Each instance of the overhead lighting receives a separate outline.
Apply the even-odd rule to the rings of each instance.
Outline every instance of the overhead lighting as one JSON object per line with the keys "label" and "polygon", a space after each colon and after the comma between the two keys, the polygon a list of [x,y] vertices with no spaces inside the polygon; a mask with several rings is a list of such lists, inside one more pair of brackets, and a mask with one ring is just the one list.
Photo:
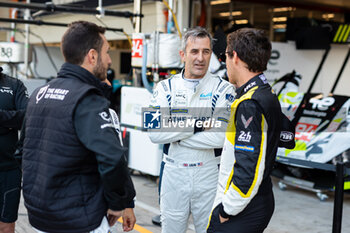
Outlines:
{"label": "overhead lighting", "polygon": [[247,24],[248,22],[248,20],[247,19],[243,19],[241,20],[235,20],[235,24]]}
{"label": "overhead lighting", "polygon": [[327,19],[335,18],[333,17],[336,16],[332,13],[328,14],[322,14],[322,18]]}
{"label": "overhead lighting", "polygon": [[280,7],[278,8],[273,8],[273,12],[283,12],[294,11],[297,9],[294,7]]}
{"label": "overhead lighting", "polygon": [[[223,17],[227,17],[231,15],[231,13],[229,12],[222,12],[218,14]],[[232,14],[232,16],[238,16],[242,15],[242,11],[233,11]]]}
{"label": "overhead lighting", "polygon": [[221,4],[230,3],[231,0],[214,0],[216,1],[211,1],[210,4],[212,5],[216,5]]}
{"label": "overhead lighting", "polygon": [[283,22],[287,21],[287,17],[274,17],[273,20],[273,22]]}
{"label": "overhead lighting", "polygon": [[277,24],[272,27],[275,29],[286,29],[287,25],[285,24]]}

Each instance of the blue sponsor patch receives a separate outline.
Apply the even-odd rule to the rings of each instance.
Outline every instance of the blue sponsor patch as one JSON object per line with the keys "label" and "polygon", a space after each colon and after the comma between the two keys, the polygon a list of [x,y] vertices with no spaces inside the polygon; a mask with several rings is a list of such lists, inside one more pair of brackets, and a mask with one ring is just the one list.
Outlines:
{"label": "blue sponsor patch", "polygon": [[203,93],[199,96],[203,98],[207,97],[211,97],[212,96],[212,92],[208,92],[210,93],[204,94]]}
{"label": "blue sponsor patch", "polygon": [[228,123],[228,120],[222,117],[218,117],[217,119],[218,121],[222,121]]}
{"label": "blue sponsor patch", "polygon": [[200,100],[204,100],[208,99],[212,97],[212,92],[208,92],[210,93],[204,94],[205,93],[200,94]]}
{"label": "blue sponsor patch", "polygon": [[171,113],[188,113],[188,109],[171,109]]}
{"label": "blue sponsor patch", "polygon": [[233,102],[235,98],[232,94],[226,94],[226,100],[230,101],[228,102]]}
{"label": "blue sponsor patch", "polygon": [[236,145],[234,146],[235,150],[249,151],[252,152],[254,151],[254,147],[252,146],[240,145]]}
{"label": "blue sponsor patch", "polygon": [[264,74],[260,74],[262,75],[259,75],[259,77],[264,84],[267,84],[268,82]]}

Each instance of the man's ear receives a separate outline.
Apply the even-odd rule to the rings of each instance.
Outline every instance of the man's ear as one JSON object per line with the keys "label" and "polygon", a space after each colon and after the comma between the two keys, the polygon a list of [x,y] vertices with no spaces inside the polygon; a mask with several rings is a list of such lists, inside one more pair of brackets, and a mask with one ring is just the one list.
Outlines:
{"label": "man's ear", "polygon": [[93,66],[97,64],[98,56],[98,54],[96,50],[94,49],[90,49],[88,53],[87,54],[88,61],[90,65],[94,65]]}
{"label": "man's ear", "polygon": [[179,51],[179,52],[181,59],[182,62],[185,62],[185,52],[182,50]]}
{"label": "man's ear", "polygon": [[240,59],[235,51],[234,53],[233,51],[233,61],[236,65]]}

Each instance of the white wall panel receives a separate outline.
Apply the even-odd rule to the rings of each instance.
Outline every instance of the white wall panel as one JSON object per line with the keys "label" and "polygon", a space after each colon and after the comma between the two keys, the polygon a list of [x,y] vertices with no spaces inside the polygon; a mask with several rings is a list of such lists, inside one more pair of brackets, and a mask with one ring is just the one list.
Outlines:
{"label": "white wall panel", "polygon": [[[284,75],[293,71],[294,70],[302,75],[302,80],[300,90],[304,92],[307,91],[320,63],[325,50],[297,50],[294,42],[283,43],[279,42],[273,42],[272,45],[273,55],[268,65],[268,69],[265,73],[270,83],[278,79]],[[331,44],[331,49],[315,83],[312,92],[323,93],[327,94],[330,92],[342,65],[348,50],[348,45]],[[334,94],[346,95],[350,96],[350,73],[349,60],[345,68]],[[273,59],[274,55],[276,59]]]}

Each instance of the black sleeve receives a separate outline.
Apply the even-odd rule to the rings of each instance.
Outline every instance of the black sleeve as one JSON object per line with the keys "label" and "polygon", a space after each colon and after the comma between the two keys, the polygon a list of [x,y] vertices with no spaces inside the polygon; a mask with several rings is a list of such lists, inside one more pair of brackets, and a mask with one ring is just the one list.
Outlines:
{"label": "black sleeve", "polygon": [[134,203],[133,200],[136,195],[133,184],[128,171],[125,155],[126,149],[122,147],[113,124],[111,120],[108,107],[109,103],[104,97],[95,95],[89,95],[84,98],[75,110],[74,119],[75,128],[79,139],[87,148],[95,153],[98,164],[98,170],[100,174],[104,188],[104,194],[109,208],[116,211],[134,207]]}
{"label": "black sleeve", "polygon": [[14,156],[20,167],[21,169],[22,163],[23,151],[23,147],[25,135],[25,118],[24,118],[21,130],[20,131],[20,137],[16,145],[16,149],[17,148],[14,154]]}
{"label": "black sleeve", "polygon": [[23,84],[20,80],[16,80],[15,90],[14,95],[14,100],[16,109],[12,110],[6,110],[0,109],[0,126],[2,127],[9,128],[13,128],[18,130],[21,129],[22,124],[25,113],[26,107],[29,99],[26,87]]}

